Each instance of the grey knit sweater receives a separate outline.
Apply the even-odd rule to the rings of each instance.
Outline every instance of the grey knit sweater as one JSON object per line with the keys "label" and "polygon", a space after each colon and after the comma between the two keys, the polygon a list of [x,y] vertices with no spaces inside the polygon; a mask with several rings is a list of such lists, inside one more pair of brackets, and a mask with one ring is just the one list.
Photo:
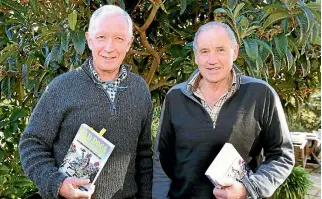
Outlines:
{"label": "grey knit sweater", "polygon": [[88,68],[88,60],[83,65],[75,70],[63,74],[55,78],[47,87],[33,112],[19,144],[20,158],[23,168],[27,176],[33,180],[39,189],[42,198],[58,198],[59,189],[65,177],[58,169],[77,131],[82,123],[86,123],[98,131],[104,127],[108,130],[103,136],[114,144],[115,148],[102,171],[96,183],[95,191],[92,198],[117,199],[126,198],[134,195],[138,198],[151,198],[152,178],[151,122],[152,116],[152,104],[150,94],[144,81],[141,77],[128,71],[128,76],[122,81],[114,102],[110,101],[106,92],[102,87],[94,82]]}

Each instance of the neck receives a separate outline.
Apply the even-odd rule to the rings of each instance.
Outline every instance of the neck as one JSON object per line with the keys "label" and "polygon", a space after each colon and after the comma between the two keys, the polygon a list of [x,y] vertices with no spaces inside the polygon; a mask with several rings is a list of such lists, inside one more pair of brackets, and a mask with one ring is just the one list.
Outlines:
{"label": "neck", "polygon": [[229,89],[232,84],[232,79],[233,81],[232,74],[230,74],[229,77],[226,78],[221,81],[217,82],[211,82],[205,81],[202,79],[201,78],[200,84],[200,88],[205,91],[207,92],[214,93],[224,93]]}
{"label": "neck", "polygon": [[109,81],[113,81],[117,78],[119,73],[119,69],[109,71],[105,70],[103,71],[97,70],[95,67],[94,69],[98,75],[100,79],[104,81],[105,82]]}

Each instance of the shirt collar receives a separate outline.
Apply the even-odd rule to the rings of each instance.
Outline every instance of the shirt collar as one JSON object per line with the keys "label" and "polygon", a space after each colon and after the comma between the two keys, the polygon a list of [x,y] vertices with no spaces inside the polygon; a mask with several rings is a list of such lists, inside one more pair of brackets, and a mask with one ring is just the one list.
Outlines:
{"label": "shirt collar", "polygon": [[[199,83],[202,78],[201,73],[200,75],[200,71],[198,71],[191,79],[188,83],[188,88],[191,92],[195,92],[199,86]],[[241,72],[237,69],[234,68],[236,67],[232,67],[232,74],[233,76],[232,85],[235,85],[237,82],[237,76],[239,77],[241,74]]]}
{"label": "shirt collar", "polygon": [[[96,81],[97,83],[104,84],[108,82],[102,80],[98,75],[93,66],[93,59],[90,59],[89,62],[89,70],[93,77],[94,81]],[[126,78],[127,74],[127,70],[125,66],[126,65],[121,64],[119,72],[117,79],[122,80]]]}

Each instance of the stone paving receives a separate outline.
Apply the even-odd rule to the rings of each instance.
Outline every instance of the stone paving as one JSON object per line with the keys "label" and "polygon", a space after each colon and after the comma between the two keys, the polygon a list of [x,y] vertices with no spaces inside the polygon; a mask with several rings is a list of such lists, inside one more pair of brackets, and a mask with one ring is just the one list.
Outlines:
{"label": "stone paving", "polygon": [[321,166],[314,166],[307,169],[310,173],[310,178],[313,184],[311,188],[308,192],[307,197],[306,195],[305,199],[321,199]]}

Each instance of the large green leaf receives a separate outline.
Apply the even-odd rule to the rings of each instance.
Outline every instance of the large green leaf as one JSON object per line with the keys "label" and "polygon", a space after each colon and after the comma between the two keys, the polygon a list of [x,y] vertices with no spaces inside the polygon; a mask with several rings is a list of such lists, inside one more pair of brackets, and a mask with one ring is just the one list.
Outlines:
{"label": "large green leaf", "polygon": [[71,29],[72,30],[74,31],[76,26],[77,20],[77,11],[73,11],[72,13],[68,14],[68,22]]}
{"label": "large green leaf", "polygon": [[310,40],[310,42],[316,44],[321,44],[319,43],[318,42],[318,37],[320,36],[321,32],[321,26],[318,24],[314,24],[313,29],[312,27],[312,32]]}
{"label": "large green leaf", "polygon": [[287,51],[286,55],[287,63],[287,69],[288,71],[292,70],[293,66],[295,67],[294,58],[290,50],[288,48]]}
{"label": "large green leaf", "polygon": [[232,10],[235,8],[238,2],[238,0],[227,0],[227,6]]}
{"label": "large green leaf", "polygon": [[321,1],[317,1],[319,2],[311,2],[307,4],[306,5],[307,8],[318,11],[321,11]]}
{"label": "large green leaf", "polygon": [[180,15],[182,15],[186,9],[187,7],[187,1],[185,0],[180,0]]}
{"label": "large green leaf", "polygon": [[258,56],[256,59],[255,63],[256,63],[257,72],[257,76],[261,76],[260,75],[262,72],[264,67],[263,66],[263,61],[261,57],[262,56]]}
{"label": "large green leaf", "polygon": [[312,12],[307,8],[303,6],[300,6],[300,7],[303,11],[304,12],[307,19],[307,22],[308,26],[306,32],[308,34],[310,34],[311,31],[314,23],[314,17]]}
{"label": "large green leaf", "polygon": [[236,7],[236,9],[234,11],[234,15],[233,15],[236,20],[238,16],[241,9],[244,7],[245,3],[239,3]]}
{"label": "large green leaf", "polygon": [[251,59],[255,61],[258,56],[258,45],[256,41],[257,40],[251,39],[243,39],[243,43],[245,47],[246,52],[250,59]]}
{"label": "large green leaf", "polygon": [[10,170],[8,167],[9,166],[4,165],[0,165],[0,175],[8,174]]}
{"label": "large green leaf", "polygon": [[61,58],[61,54],[59,52],[60,46],[56,45],[54,45],[51,50],[51,54],[50,52],[51,56],[51,61],[59,61]]}
{"label": "large green leaf", "polygon": [[275,12],[268,16],[263,23],[263,30],[264,30],[269,26],[274,23],[282,19],[284,19],[290,16],[288,12],[289,11],[278,11],[276,12]]}
{"label": "large green leaf", "polygon": [[168,17],[169,16],[165,13],[160,13],[159,18],[158,17],[161,26],[163,30],[167,33],[169,33],[170,28],[168,27],[170,27],[170,23]]}
{"label": "large green leaf", "polygon": [[294,53],[295,51],[295,60],[299,58],[300,56],[299,50],[297,45],[291,37],[288,37],[289,48],[290,47],[291,47],[293,51]]}
{"label": "large green leaf", "polygon": [[13,182],[11,182],[13,186],[18,187],[27,187],[33,185],[33,182],[25,176],[17,176],[11,181]]}
{"label": "large green leaf", "polygon": [[278,36],[274,37],[274,41],[276,49],[280,57],[286,56],[288,48],[288,41],[287,37],[283,34],[279,34]]}
{"label": "large green leaf", "polygon": [[44,63],[44,65],[47,69],[52,59],[51,53],[47,53],[49,54],[47,55]]}
{"label": "large green leaf", "polygon": [[259,45],[266,49],[268,52],[269,50],[269,53],[273,54],[271,47],[265,42],[265,41],[256,39],[255,41],[259,44],[257,45]]}
{"label": "large green leaf", "polygon": [[68,32],[64,32],[61,36],[61,46],[64,51],[67,52],[69,43],[70,41],[70,33]]}
{"label": "large green leaf", "polygon": [[274,12],[281,11],[285,10],[285,9],[282,4],[271,4],[263,7],[263,11],[265,12],[260,21],[261,21]]}
{"label": "large green leaf", "polygon": [[72,41],[74,45],[74,47],[77,53],[81,55],[81,53],[82,55],[85,49],[85,45],[86,43],[85,32],[83,31],[71,31],[71,34],[70,34]]}
{"label": "large green leaf", "polygon": [[3,49],[0,52],[0,63],[4,62],[8,58],[13,55],[17,53],[17,51],[18,47],[16,43],[15,43],[8,45]]}
{"label": "large green leaf", "polygon": [[273,54],[265,48],[262,47],[264,46],[259,46],[259,55],[261,58],[263,62],[265,62],[267,58],[268,58],[270,54]]}
{"label": "large green leaf", "polygon": [[308,26],[307,21],[306,21],[304,16],[300,15],[296,15],[296,17],[295,17],[298,23],[300,28],[299,32],[300,34],[298,38],[298,43],[300,44],[304,44],[302,43],[306,41],[304,39],[305,33],[306,31]]}
{"label": "large green leaf", "polygon": [[280,58],[278,53],[275,48],[272,49],[273,53],[273,60],[274,72],[274,76],[276,76],[278,72],[280,72],[282,65],[282,58]]}

